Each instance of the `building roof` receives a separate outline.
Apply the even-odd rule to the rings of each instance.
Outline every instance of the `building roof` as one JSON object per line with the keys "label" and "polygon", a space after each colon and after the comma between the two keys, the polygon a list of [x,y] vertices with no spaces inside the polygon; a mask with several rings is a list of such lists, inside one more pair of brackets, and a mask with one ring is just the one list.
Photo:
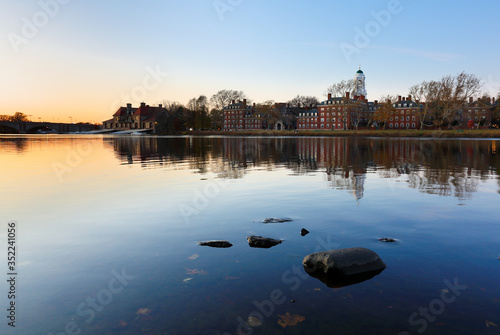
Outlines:
{"label": "building roof", "polygon": [[[115,116],[120,116],[127,115],[127,107],[121,107],[112,115]],[[134,112],[138,109],[136,108],[132,108],[130,109]]]}

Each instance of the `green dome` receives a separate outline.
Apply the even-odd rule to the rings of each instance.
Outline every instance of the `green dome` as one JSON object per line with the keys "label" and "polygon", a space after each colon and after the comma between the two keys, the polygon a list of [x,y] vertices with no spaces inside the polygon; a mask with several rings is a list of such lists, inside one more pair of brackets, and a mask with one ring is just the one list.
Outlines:
{"label": "green dome", "polygon": [[363,71],[361,70],[359,70],[355,73],[362,74],[363,74]]}

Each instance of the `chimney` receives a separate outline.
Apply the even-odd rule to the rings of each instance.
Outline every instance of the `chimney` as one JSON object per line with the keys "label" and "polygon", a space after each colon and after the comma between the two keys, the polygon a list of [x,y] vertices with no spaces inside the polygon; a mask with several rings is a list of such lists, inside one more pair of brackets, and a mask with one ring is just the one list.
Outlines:
{"label": "chimney", "polygon": [[398,97],[398,102],[401,102],[402,100],[402,98],[400,94]]}
{"label": "chimney", "polygon": [[412,96],[410,95],[409,94],[407,100],[410,101],[412,100]]}
{"label": "chimney", "polygon": [[473,97],[469,97],[469,103],[472,104],[473,102]]}
{"label": "chimney", "polygon": [[254,101],[253,106],[254,108],[256,105]]}
{"label": "chimney", "polygon": [[145,107],[146,103],[145,105],[145,102],[141,102],[140,105],[141,107]]}
{"label": "chimney", "polygon": [[375,100],[374,103],[376,105],[378,105],[378,100]]}
{"label": "chimney", "polygon": [[346,98],[349,99],[350,97],[350,93],[348,92],[346,92]]}
{"label": "chimney", "polygon": [[421,104],[420,103],[419,99],[417,99],[416,102],[417,105]]}
{"label": "chimney", "polygon": [[243,99],[243,104],[245,107],[247,103],[247,99]]}
{"label": "chimney", "polygon": [[159,104],[159,108],[161,109],[163,107],[162,104]]}
{"label": "chimney", "polygon": [[489,96],[487,99],[487,103],[490,104],[491,104],[491,99]]}
{"label": "chimney", "polygon": [[495,97],[492,97],[492,105],[495,105]]}
{"label": "chimney", "polygon": [[330,93],[328,93],[328,99],[329,101],[332,97],[332,94]]}

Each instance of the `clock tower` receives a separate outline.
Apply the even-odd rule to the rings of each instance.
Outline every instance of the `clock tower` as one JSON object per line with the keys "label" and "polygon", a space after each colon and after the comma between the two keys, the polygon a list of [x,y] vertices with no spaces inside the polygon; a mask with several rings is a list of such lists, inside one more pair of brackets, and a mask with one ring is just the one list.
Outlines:
{"label": "clock tower", "polygon": [[360,67],[359,66],[359,70],[356,73],[354,80],[355,80],[355,86],[353,94],[354,98],[354,99],[358,99],[362,98],[362,100],[366,99],[367,93],[365,85],[365,79],[366,79],[364,74]]}

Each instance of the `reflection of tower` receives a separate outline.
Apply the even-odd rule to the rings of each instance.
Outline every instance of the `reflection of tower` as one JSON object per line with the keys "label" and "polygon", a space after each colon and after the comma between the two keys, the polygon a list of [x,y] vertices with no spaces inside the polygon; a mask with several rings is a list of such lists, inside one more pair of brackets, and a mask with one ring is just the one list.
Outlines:
{"label": "reflection of tower", "polygon": [[353,190],[353,194],[356,200],[357,201],[358,201],[363,197],[365,177],[365,174],[356,174],[355,172],[354,177]]}
{"label": "reflection of tower", "polygon": [[360,97],[362,97],[366,98],[367,94],[367,93],[365,85],[365,76],[362,70],[359,67],[359,69],[356,73],[354,80],[355,80],[355,88],[353,93],[354,99],[356,99]]}

